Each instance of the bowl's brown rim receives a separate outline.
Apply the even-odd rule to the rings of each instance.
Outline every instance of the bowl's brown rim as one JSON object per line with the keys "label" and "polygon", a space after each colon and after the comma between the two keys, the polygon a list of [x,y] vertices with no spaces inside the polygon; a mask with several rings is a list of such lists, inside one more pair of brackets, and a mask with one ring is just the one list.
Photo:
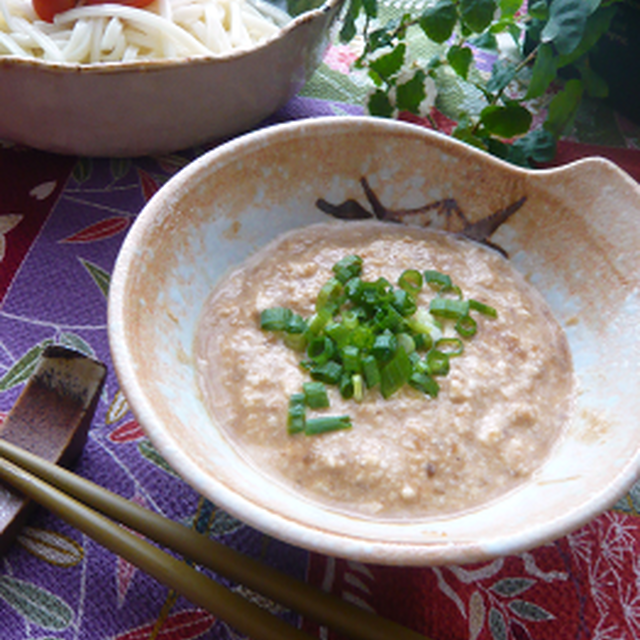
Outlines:
{"label": "bowl's brown rim", "polygon": [[0,72],[7,69],[22,68],[30,68],[44,72],[74,74],[78,73],[96,75],[126,73],[143,71],[145,72],[178,68],[197,65],[205,66],[225,63],[245,57],[258,55],[261,51],[286,37],[290,33],[300,29],[305,25],[330,12],[339,10],[345,0],[327,0],[318,8],[309,10],[293,18],[273,35],[252,47],[246,48],[239,48],[223,55],[196,55],[177,58],[139,60],[128,62],[80,63],[52,61],[37,58],[16,56],[0,56]]}

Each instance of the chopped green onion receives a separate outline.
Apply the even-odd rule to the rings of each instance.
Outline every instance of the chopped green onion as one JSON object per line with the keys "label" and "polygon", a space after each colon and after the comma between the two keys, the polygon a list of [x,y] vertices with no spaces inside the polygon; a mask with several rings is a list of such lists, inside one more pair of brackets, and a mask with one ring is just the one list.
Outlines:
{"label": "chopped green onion", "polygon": [[341,416],[324,416],[315,418],[311,418],[306,421],[305,435],[318,435],[324,433],[340,430],[348,429],[352,427],[351,418],[346,415]]}
{"label": "chopped green onion", "polygon": [[436,342],[435,346],[438,350],[443,352],[450,356],[458,356],[462,354],[464,350],[464,345],[460,339],[456,338],[441,338]]}
{"label": "chopped green onion", "polygon": [[381,370],[381,393],[386,400],[409,381],[412,371],[412,364],[406,352],[402,348],[398,348],[393,357]]}
{"label": "chopped green onion", "polygon": [[451,289],[452,283],[450,276],[446,275],[434,270],[428,270],[424,272],[424,278],[425,282],[435,289],[441,291],[445,291]]}
{"label": "chopped green onion", "polygon": [[391,360],[397,348],[397,339],[395,335],[391,333],[382,333],[375,338],[372,348],[372,353],[377,361],[383,363]]}
{"label": "chopped green onion", "polygon": [[359,317],[357,312],[353,310],[346,310],[342,315],[341,322],[345,328],[349,331],[354,331],[359,325]]}
{"label": "chopped green onion", "polygon": [[262,311],[260,315],[260,325],[262,329],[270,331],[285,331],[289,322],[293,316],[293,312],[289,309],[284,307],[272,307]]}
{"label": "chopped green onion", "polygon": [[310,408],[315,409],[325,408],[329,406],[329,400],[326,388],[322,382],[316,381],[303,383],[303,392],[305,404]]}
{"label": "chopped green onion", "polygon": [[352,376],[353,390],[353,396],[356,401],[361,402],[364,397],[364,385],[363,376],[360,374],[355,374]]}
{"label": "chopped green onion", "polygon": [[[354,398],[358,403],[364,399],[365,388],[372,389],[379,384],[382,397],[388,398],[407,384],[434,398],[438,395],[439,386],[433,376],[446,376],[450,369],[450,358],[463,354],[465,344],[459,337],[450,337],[452,328],[463,338],[471,338],[477,331],[477,321],[470,314],[471,310],[495,319],[497,310],[474,299],[465,300],[461,290],[447,275],[435,270],[418,271],[410,268],[402,272],[395,287],[383,277],[371,283],[361,279],[362,259],[355,255],[347,255],[332,266],[333,275],[321,288],[315,301],[315,313],[306,319],[286,307],[274,307],[260,312],[261,329],[279,332],[286,346],[307,353],[299,365],[308,372],[312,381],[303,383],[303,393],[291,395],[286,426],[290,433],[305,432],[311,434],[352,427],[349,416],[329,416],[307,420],[306,409],[324,409],[330,405],[326,385],[336,385],[344,399]],[[427,307],[417,308],[417,300],[425,282],[436,294]]]}
{"label": "chopped green onion", "polygon": [[497,318],[497,310],[492,307],[473,299],[469,299],[469,305],[470,309],[477,311],[482,314],[493,318]]}
{"label": "chopped green onion", "polygon": [[290,397],[289,403],[287,421],[287,429],[289,434],[293,434],[303,432],[306,426],[306,411],[304,401],[304,394],[300,393],[294,394]]}
{"label": "chopped green onion", "polygon": [[339,346],[343,346],[348,343],[350,336],[351,330],[342,323],[341,322],[331,321],[325,327],[324,332]]}
{"label": "chopped green onion", "polygon": [[413,295],[417,295],[423,287],[423,278],[420,272],[416,270],[411,269],[409,270],[405,270],[400,276],[398,280],[398,286],[403,290]]}
{"label": "chopped green onion", "polygon": [[343,348],[340,353],[344,370],[350,372],[359,372],[361,367],[360,356],[360,351],[357,347],[348,345]]}
{"label": "chopped green onion", "polygon": [[456,319],[468,315],[469,307],[468,301],[462,300],[445,298],[441,297],[436,297],[431,301],[429,310],[433,315],[449,319]]}
{"label": "chopped green onion", "polygon": [[450,367],[449,357],[446,353],[433,349],[427,353],[425,360],[428,370],[431,375],[445,376],[449,373]]}
{"label": "chopped green onion", "polygon": [[307,345],[307,339],[306,334],[300,333],[285,333],[283,338],[284,344],[292,350],[302,352],[306,351]]}
{"label": "chopped green onion", "polygon": [[320,334],[326,325],[331,319],[332,315],[329,309],[323,309],[312,315],[308,322],[308,328],[307,332],[311,335],[316,335]]}
{"label": "chopped green onion", "polygon": [[321,288],[316,300],[316,311],[320,312],[324,309],[329,309],[337,305],[343,293],[343,287],[339,280],[335,278],[331,278]]}
{"label": "chopped green onion", "polygon": [[362,258],[356,255],[350,255],[343,258],[333,265],[332,269],[337,280],[343,284],[354,277],[359,276],[362,270]]}
{"label": "chopped green onion", "polygon": [[341,365],[332,360],[322,364],[314,366],[310,369],[310,374],[313,379],[328,384],[338,384],[341,378],[343,369]]}
{"label": "chopped green onion", "polygon": [[327,336],[317,336],[308,343],[307,350],[307,355],[318,364],[324,364],[333,358],[337,350],[335,344],[332,339]]}
{"label": "chopped green onion", "polygon": [[370,389],[379,384],[381,379],[380,372],[376,358],[372,355],[368,355],[362,358],[362,369],[365,382],[367,387]]}
{"label": "chopped green onion", "polygon": [[409,379],[409,384],[413,387],[432,397],[437,397],[439,390],[439,385],[430,375],[420,372],[414,372]]}
{"label": "chopped green onion", "polygon": [[302,334],[306,332],[308,328],[305,319],[301,315],[292,312],[290,317],[285,326],[285,331],[290,334]]}
{"label": "chopped green onion", "polygon": [[353,381],[353,377],[352,373],[344,372],[339,382],[339,389],[341,396],[345,399],[349,399],[353,397],[355,392],[354,387]]}
{"label": "chopped green onion", "polygon": [[392,304],[393,308],[397,310],[403,317],[413,315],[417,309],[417,306],[414,297],[406,291],[402,289],[396,289],[393,293]]}
{"label": "chopped green onion", "polygon": [[413,353],[416,349],[416,343],[413,337],[407,333],[401,333],[397,335],[397,340],[398,346],[403,348],[407,354]]}
{"label": "chopped green onion", "polygon": [[466,338],[471,337],[476,334],[477,330],[477,324],[475,320],[471,316],[467,315],[459,318],[455,326],[455,330],[457,331],[459,335]]}

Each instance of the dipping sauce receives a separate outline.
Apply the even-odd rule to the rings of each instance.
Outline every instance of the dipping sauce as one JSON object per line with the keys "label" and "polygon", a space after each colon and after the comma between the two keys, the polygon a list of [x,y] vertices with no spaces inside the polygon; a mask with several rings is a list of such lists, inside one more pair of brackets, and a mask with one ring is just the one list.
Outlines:
{"label": "dipping sauce", "polygon": [[[455,236],[402,225],[367,221],[321,224],[295,230],[270,243],[220,282],[205,305],[196,339],[195,350],[200,388],[211,415],[240,453],[261,470],[312,500],[359,516],[391,519],[435,517],[477,508],[527,481],[540,467],[563,432],[573,406],[574,378],[567,338],[540,295],[495,251]],[[278,334],[260,329],[260,312],[281,305],[305,317],[312,316],[318,291],[332,275],[332,266],[348,254],[363,258],[362,280],[373,281],[381,277],[395,283],[405,269],[434,270],[449,275],[465,296],[494,307],[498,317],[477,316],[477,334],[464,341],[464,354],[451,359],[450,372],[437,380],[441,388],[435,399],[407,385],[385,400],[377,388],[366,390],[362,401],[344,400],[336,387],[327,386],[331,407],[310,413],[351,416],[353,428],[319,435],[289,434],[286,427],[289,399],[310,377],[300,365],[303,356],[286,345]],[[417,296],[418,304],[428,309],[433,293],[427,288]]]}

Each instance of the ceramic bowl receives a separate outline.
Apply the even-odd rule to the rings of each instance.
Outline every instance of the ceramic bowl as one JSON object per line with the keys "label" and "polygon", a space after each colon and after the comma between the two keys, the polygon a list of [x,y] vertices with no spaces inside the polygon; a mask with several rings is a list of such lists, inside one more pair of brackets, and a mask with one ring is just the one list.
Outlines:
{"label": "ceramic bowl", "polygon": [[[166,183],[141,212],[124,243],[112,277],[109,305],[109,333],[115,370],[131,408],[156,448],[175,470],[200,493],[246,523],[299,547],[370,563],[414,566],[473,562],[526,550],[567,534],[617,502],[640,473],[640,367],[640,296],[640,186],[606,159],[591,158],[556,169],[533,171],[514,167],[459,142],[413,125],[365,117],[334,117],[277,125],[233,140],[201,157]],[[308,502],[251,468],[225,438],[202,404],[194,372],[193,337],[204,301],[221,276],[274,237],[290,229],[328,220],[316,204],[318,197],[337,204],[351,199],[370,212],[361,181],[363,176],[388,209],[407,209],[449,199],[461,214],[451,218],[450,230],[491,242],[507,252],[512,263],[543,295],[569,338],[578,386],[576,405],[565,435],[541,469],[523,487],[484,507],[460,515],[422,521],[386,522],[348,516]]]}
{"label": "ceramic bowl", "polygon": [[317,7],[297,15],[274,36],[253,48],[238,50],[227,55],[126,63],[66,64],[14,57],[0,57],[0,138],[47,151],[73,155],[125,157],[170,153],[247,130],[277,110],[299,91],[319,64],[331,38],[331,26],[344,0],[311,0],[297,5]]}

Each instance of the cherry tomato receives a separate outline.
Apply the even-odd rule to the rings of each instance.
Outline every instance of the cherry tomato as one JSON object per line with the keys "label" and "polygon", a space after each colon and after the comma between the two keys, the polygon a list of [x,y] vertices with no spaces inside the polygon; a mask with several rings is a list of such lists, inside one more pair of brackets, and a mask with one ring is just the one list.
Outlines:
{"label": "cherry tomato", "polygon": [[48,22],[52,22],[55,15],[73,8],[76,4],[76,0],[32,0],[34,9],[39,18]]}
{"label": "cherry tomato", "polygon": [[[104,4],[106,0],[86,0],[83,2],[76,0],[32,0],[34,9],[39,18],[48,22],[52,22],[55,15],[73,8],[77,5],[93,5]],[[110,2],[123,5],[141,8],[149,5],[154,0],[107,0]]]}

